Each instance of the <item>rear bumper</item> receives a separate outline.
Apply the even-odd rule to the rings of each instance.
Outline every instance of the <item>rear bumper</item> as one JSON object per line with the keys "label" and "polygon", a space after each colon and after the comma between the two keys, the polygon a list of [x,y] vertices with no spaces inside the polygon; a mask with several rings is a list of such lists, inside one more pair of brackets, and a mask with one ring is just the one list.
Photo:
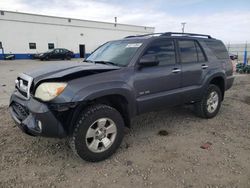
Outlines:
{"label": "rear bumper", "polygon": [[60,137],[58,138],[65,137],[66,133],[60,121],[59,121],[48,107],[47,105],[36,100],[31,97],[30,98],[29,100],[25,100],[20,97],[19,98],[19,94],[17,91],[12,94],[10,101],[9,110],[12,117],[15,122],[20,129],[27,134],[34,136],[55,137]]}
{"label": "rear bumper", "polygon": [[225,89],[227,90],[231,88],[233,84],[234,80],[235,77],[233,76],[229,76],[231,77],[227,77],[226,82],[226,88]]}

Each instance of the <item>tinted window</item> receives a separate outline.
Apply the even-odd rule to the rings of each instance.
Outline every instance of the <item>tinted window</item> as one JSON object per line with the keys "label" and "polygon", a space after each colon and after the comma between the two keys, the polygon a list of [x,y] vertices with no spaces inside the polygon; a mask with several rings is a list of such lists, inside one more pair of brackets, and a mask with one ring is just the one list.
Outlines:
{"label": "tinted window", "polygon": [[29,48],[32,49],[36,49],[36,43],[29,43]]}
{"label": "tinted window", "polygon": [[198,61],[197,56],[196,47],[194,41],[190,40],[180,40],[179,42],[179,46],[181,62],[184,63],[196,62]]}
{"label": "tinted window", "polygon": [[125,66],[129,64],[131,62],[130,61],[136,52],[141,46],[144,43],[140,42],[131,40],[122,40],[120,41],[114,41],[108,42],[101,46],[90,55],[87,59],[87,61],[106,61],[111,62],[119,66]]}
{"label": "tinted window", "polygon": [[196,41],[195,43],[197,52],[198,60],[199,62],[203,62],[207,60],[206,59],[202,50],[200,46]]}
{"label": "tinted window", "polygon": [[48,49],[54,49],[54,43],[48,43]]}
{"label": "tinted window", "polygon": [[168,41],[158,41],[153,43],[146,51],[144,55],[151,54],[152,54],[156,55],[159,61],[159,65],[175,64],[176,59],[175,58],[175,53],[174,42],[170,40],[166,40]]}
{"label": "tinted window", "polygon": [[221,41],[206,41],[207,46],[211,49],[215,56],[219,59],[228,59],[229,57],[229,55],[225,46]]}
{"label": "tinted window", "polygon": [[59,53],[59,49],[55,49],[54,52],[55,53]]}

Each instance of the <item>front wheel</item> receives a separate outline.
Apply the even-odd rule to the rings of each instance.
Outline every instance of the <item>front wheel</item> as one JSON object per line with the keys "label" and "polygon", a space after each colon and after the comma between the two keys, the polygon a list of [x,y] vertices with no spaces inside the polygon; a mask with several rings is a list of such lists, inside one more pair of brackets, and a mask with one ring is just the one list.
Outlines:
{"label": "front wheel", "polygon": [[201,101],[195,104],[195,111],[198,116],[205,118],[212,118],[218,114],[221,104],[222,96],[221,91],[219,87],[213,84],[210,84],[207,89]]}
{"label": "front wheel", "polygon": [[41,61],[46,61],[44,60],[49,61],[49,57],[48,56],[44,56],[46,57],[41,58]]}
{"label": "front wheel", "polygon": [[84,110],[82,114],[76,123],[71,137],[70,144],[75,154],[76,154],[86,161],[95,162],[103,160],[107,158],[113,154],[121,144],[124,134],[124,122],[122,117],[118,111],[112,107],[105,105],[100,104],[91,106]]}

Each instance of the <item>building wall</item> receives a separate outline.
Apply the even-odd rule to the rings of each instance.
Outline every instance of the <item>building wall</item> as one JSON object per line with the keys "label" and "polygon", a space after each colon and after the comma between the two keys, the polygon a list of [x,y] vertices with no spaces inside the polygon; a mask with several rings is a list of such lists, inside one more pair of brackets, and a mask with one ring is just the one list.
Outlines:
{"label": "building wall", "polygon": [[[48,49],[48,43],[54,43],[55,47],[65,48],[73,51],[77,55],[79,55],[79,44],[85,44],[86,53],[90,53],[101,44],[108,41],[122,38],[129,35],[145,34],[155,32],[153,27],[136,26],[130,25],[109,23],[74,19],[55,17],[30,14],[13,12],[4,11],[4,15],[0,15],[0,40],[4,49],[4,54],[15,54],[17,58],[28,58],[30,54],[47,51]],[[36,49],[29,49],[29,43],[36,43]]]}

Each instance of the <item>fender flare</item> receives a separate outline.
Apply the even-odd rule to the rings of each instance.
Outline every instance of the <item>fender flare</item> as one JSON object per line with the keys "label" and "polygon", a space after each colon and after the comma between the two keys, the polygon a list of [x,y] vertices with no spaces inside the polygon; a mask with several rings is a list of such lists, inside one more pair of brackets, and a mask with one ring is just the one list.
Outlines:
{"label": "fender flare", "polygon": [[207,87],[211,81],[215,78],[219,77],[223,79],[224,81],[224,89],[225,91],[226,81],[225,73],[221,72],[217,72],[213,74],[211,75],[213,76],[209,75],[208,74],[207,78],[205,78],[205,82],[204,86]]}
{"label": "fender flare", "polygon": [[115,82],[117,83],[110,83],[112,84],[107,83],[99,84],[90,86],[82,89],[77,92],[71,101],[71,102],[75,102],[86,103],[93,100],[103,97],[113,95],[118,95],[124,98],[127,102],[129,115],[132,117],[133,116],[137,113],[137,108],[135,96],[133,89],[128,86],[127,84],[119,82]]}

